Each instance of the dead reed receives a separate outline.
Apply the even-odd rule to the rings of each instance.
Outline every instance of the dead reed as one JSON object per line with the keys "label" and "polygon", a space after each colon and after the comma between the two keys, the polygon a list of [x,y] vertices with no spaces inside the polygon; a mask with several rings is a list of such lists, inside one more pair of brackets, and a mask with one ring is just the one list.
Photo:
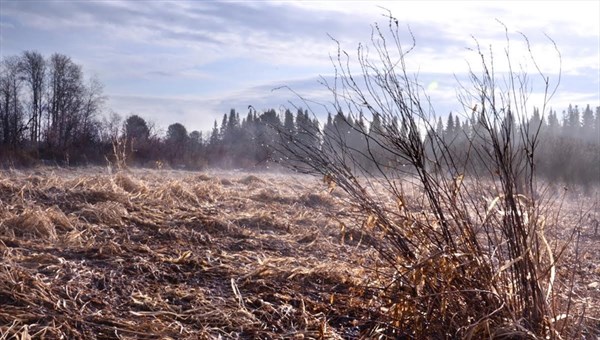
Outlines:
{"label": "dead reed", "polygon": [[[90,169],[63,178],[48,170],[40,169],[34,181],[28,172],[1,175],[3,190],[0,217],[0,339],[53,338],[86,339],[109,338],[167,339],[230,338],[355,338],[375,326],[380,313],[361,293],[365,273],[360,264],[372,251],[363,246],[342,244],[337,223],[331,222],[335,202],[319,193],[319,181],[302,178],[295,190],[287,185],[289,179],[280,175],[210,178],[201,181],[194,175],[130,170],[126,173],[103,174],[101,169]],[[265,190],[277,191],[279,199],[266,202],[255,197]],[[353,249],[351,254],[341,255],[349,246]],[[220,180],[226,180],[232,185],[222,186]]]}

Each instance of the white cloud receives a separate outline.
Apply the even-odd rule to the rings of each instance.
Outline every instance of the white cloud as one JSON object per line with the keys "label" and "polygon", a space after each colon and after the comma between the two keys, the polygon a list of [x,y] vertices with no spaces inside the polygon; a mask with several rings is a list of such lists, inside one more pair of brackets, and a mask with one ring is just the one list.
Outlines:
{"label": "white cloud", "polygon": [[565,83],[556,99],[561,103],[580,100],[598,101],[598,81],[600,50],[598,43],[600,2],[595,1],[511,1],[379,1],[271,1],[267,2],[129,1],[37,1],[3,2],[1,19],[3,54],[16,54],[26,49],[40,50],[44,53],[60,52],[70,55],[84,66],[84,71],[94,73],[105,83],[107,94],[113,94],[110,103],[120,113],[133,112],[150,116],[162,126],[176,120],[208,130],[214,120],[233,107],[241,111],[251,104],[260,109],[287,103],[289,97],[269,91],[277,85],[295,86],[307,97],[327,101],[327,95],[316,83],[316,76],[333,72],[329,56],[336,54],[336,46],[327,33],[339,40],[341,47],[354,56],[358,42],[369,42],[372,24],[377,20],[386,29],[385,7],[398,18],[402,43],[409,44],[407,25],[411,27],[417,41],[416,49],[406,58],[409,72],[419,73],[433,100],[445,107],[454,101],[453,75],[464,76],[470,62],[477,71],[477,54],[465,48],[475,46],[471,35],[475,35],[484,51],[493,46],[497,72],[507,71],[507,65],[502,56],[507,45],[503,27],[496,19],[507,25],[515,67],[526,66],[533,78],[536,74],[518,30],[528,36],[539,67],[547,74],[554,77],[558,71],[558,59],[551,43],[543,34],[547,33],[555,40],[562,55],[562,75],[576,78]]}

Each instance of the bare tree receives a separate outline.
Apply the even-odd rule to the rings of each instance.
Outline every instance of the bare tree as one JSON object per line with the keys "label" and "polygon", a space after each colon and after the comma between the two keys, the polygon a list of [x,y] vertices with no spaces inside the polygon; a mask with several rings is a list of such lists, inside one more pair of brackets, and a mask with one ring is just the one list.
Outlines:
{"label": "bare tree", "polygon": [[77,122],[74,134],[77,136],[77,139],[83,142],[94,142],[99,139],[100,123],[97,116],[102,110],[105,99],[103,92],[103,86],[97,78],[93,77],[89,81],[87,86],[84,85],[81,101],[81,106],[77,116],[76,117]]}
{"label": "bare tree", "polygon": [[[560,331],[552,321],[560,312],[558,297],[553,293],[556,258],[544,237],[544,213],[550,205],[551,198],[540,197],[536,179],[534,157],[538,144],[537,128],[516,123],[528,120],[529,75],[513,69],[508,33],[504,57],[509,69],[505,74],[494,70],[497,65],[492,50],[487,54],[476,42],[473,51],[480,61],[478,71],[470,69],[470,84],[460,84],[459,101],[463,104],[465,117],[475,116],[474,125],[463,135],[444,136],[435,125],[439,120],[417,76],[408,73],[407,58],[415,46],[414,38],[408,48],[404,47],[397,20],[390,15],[387,27],[374,26],[370,46],[359,45],[355,59],[338,46],[338,54],[332,58],[335,74],[334,82],[322,81],[333,97],[332,104],[323,106],[340,121],[326,124],[325,129],[313,132],[322,145],[311,145],[280,130],[283,142],[278,149],[298,171],[322,175],[330,186],[340,187],[349,194],[350,202],[365,221],[363,225],[381,241],[374,245],[391,268],[386,276],[379,269],[375,273],[389,321],[387,335],[394,337],[409,336],[420,338],[480,338],[509,337],[513,338],[558,337]],[[555,88],[538,68],[530,51],[531,60],[546,95],[540,105],[543,116]],[[361,148],[347,141],[350,131],[363,140]],[[459,137],[466,141],[458,152],[452,143]],[[419,195],[408,201],[408,188],[417,188]],[[370,128],[353,122],[367,119]],[[528,47],[530,42],[523,35],[523,43]]]}
{"label": "bare tree", "polygon": [[23,106],[21,100],[22,80],[20,70],[19,57],[7,57],[2,60],[0,64],[0,135],[2,144],[14,149],[21,141],[24,128],[23,121]]}
{"label": "bare tree", "polygon": [[84,94],[82,69],[77,65],[67,56],[59,54],[53,54],[50,59],[49,82],[50,89],[49,107],[47,129],[47,141],[50,146],[64,150],[76,122],[76,118],[82,105],[82,98]]}
{"label": "bare tree", "polygon": [[48,86],[49,93],[46,129],[46,142],[49,149],[57,152],[62,156],[67,157],[74,149],[89,146],[100,139],[99,132],[100,127],[96,116],[101,110],[104,99],[102,95],[102,87],[98,80],[92,78],[87,86],[85,84],[82,69],[67,56],[60,54],[53,54],[49,61],[49,74]]}
{"label": "bare tree", "polygon": [[103,117],[102,122],[102,142],[110,144],[116,141],[119,137],[120,130],[122,125],[122,120],[123,120],[121,115],[114,111],[110,111],[107,116]]}
{"label": "bare tree", "polygon": [[32,51],[24,51],[20,59],[21,70],[29,90],[30,97],[29,120],[27,125],[29,126],[29,137],[32,144],[36,146],[41,136],[42,117],[44,105],[43,103],[44,95],[46,88],[46,62],[42,55],[38,52]]}

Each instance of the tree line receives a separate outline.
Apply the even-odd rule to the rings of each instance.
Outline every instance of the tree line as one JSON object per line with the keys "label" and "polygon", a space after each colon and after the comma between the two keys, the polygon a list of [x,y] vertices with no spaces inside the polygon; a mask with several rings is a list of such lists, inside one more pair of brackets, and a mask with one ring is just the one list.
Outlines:
{"label": "tree line", "polygon": [[[296,126],[294,117],[289,110],[285,112],[286,120],[282,122],[278,113],[273,108],[260,113],[250,106],[248,113],[242,118],[237,110],[231,109],[228,114],[224,114],[220,124],[215,120],[212,130],[207,133],[196,130],[189,132],[185,126],[180,123],[176,123],[169,125],[164,136],[160,136],[143,118],[137,115],[132,115],[124,120],[121,134],[116,128],[110,140],[117,142],[122,149],[122,153],[130,165],[143,166],[167,165],[174,168],[199,169],[210,167],[221,168],[266,168],[277,161],[276,146],[280,143],[279,131],[285,127]],[[310,120],[306,111],[299,110],[297,117]],[[119,116],[113,115],[111,126],[119,126]],[[315,118],[311,123],[318,124]]]}
{"label": "tree line", "polygon": [[185,126],[179,123],[169,125],[164,135],[150,122],[138,115],[133,114],[125,118],[114,112],[105,112],[105,98],[101,83],[95,78],[86,78],[81,67],[68,56],[56,53],[46,57],[35,51],[26,51],[19,55],[3,57],[0,63],[0,164],[24,166],[47,162],[65,165],[98,164],[120,160],[136,166],[147,166],[159,163],[176,167],[201,168],[209,166],[230,167],[262,166],[270,161],[277,128],[281,123],[275,109],[259,113],[252,108],[244,119],[234,110],[224,116],[220,127],[216,121],[213,131],[206,135],[199,131],[188,132]]}
{"label": "tree line", "polygon": [[[367,120],[362,116],[347,115],[342,112],[330,113],[322,127],[317,119],[306,110],[299,108],[278,113],[274,108],[259,112],[249,105],[248,113],[242,116],[233,109],[219,121],[215,121],[211,132],[190,131],[180,123],[170,124],[163,134],[150,122],[135,114],[123,118],[115,112],[105,113],[102,86],[98,80],[85,78],[81,67],[66,55],[54,54],[47,58],[35,51],[25,51],[21,55],[4,57],[0,64],[0,158],[3,164],[30,165],[42,161],[68,165],[89,164],[104,164],[120,160],[132,166],[168,166],[176,168],[201,169],[206,167],[239,168],[267,167],[276,162],[294,162],[294,158],[310,154],[309,148],[327,149],[326,157],[346,157],[349,165],[358,166],[367,172],[374,167],[404,161],[389,151],[387,146],[378,142],[387,132],[381,126],[393,129],[401,135],[405,127],[401,121],[384,122],[376,114]],[[560,113],[551,109],[546,115],[535,108],[528,120],[510,122],[516,127],[526,127],[527,134],[536,134],[539,141],[536,154],[537,173],[548,179],[583,184],[600,182],[600,107],[592,108],[588,105],[584,108],[571,105]],[[470,116],[451,113],[445,118],[440,118],[424,131],[424,142],[433,135],[447,143],[454,159],[464,162],[466,173],[470,167],[477,167],[468,152],[486,152],[469,143],[477,133],[480,123],[475,109]],[[431,164],[432,171],[444,171]]]}
{"label": "tree line", "polygon": [[70,57],[62,54],[53,54],[47,59],[38,52],[26,51],[20,55],[5,57],[0,64],[0,155],[4,159],[51,159],[56,158],[69,159],[78,155],[93,157],[93,149],[100,139],[100,128],[98,119],[104,100],[101,85],[95,78],[85,80],[81,65],[74,63]]}
{"label": "tree line", "polygon": [[[536,140],[534,159],[535,169],[538,178],[567,183],[586,185],[600,182],[600,106],[593,109],[588,105],[582,109],[578,106],[570,106],[560,113],[552,109],[544,116],[537,107],[526,120],[519,121],[508,111],[505,116],[502,128],[510,127],[515,139],[505,142],[515,149],[525,149],[533,146],[523,144]],[[316,153],[345,165],[353,173],[362,174],[385,173],[386,168],[397,170],[405,167],[407,173],[412,171],[406,156],[398,152],[398,147],[393,144],[397,137],[408,139],[408,126],[397,119],[375,114],[367,120],[362,114],[346,114],[339,112],[329,114],[322,130],[317,127],[298,128],[296,132],[284,133],[287,145],[280,154],[301,171],[306,157],[315,157]],[[444,118],[440,117],[422,130],[422,143],[429,160],[426,165],[429,171],[450,171],[434,161],[440,157],[434,145],[444,143],[445,158],[453,161],[462,173],[446,174],[456,176],[481,173],[488,164],[485,155],[492,153],[482,131],[489,128],[498,129],[502,127],[489,127],[474,107],[471,113],[459,115],[451,112]],[[323,152],[314,153],[318,149]]]}
{"label": "tree line", "polygon": [[[534,159],[535,169],[538,176],[547,180],[586,185],[593,183],[600,183],[600,107],[592,109],[589,104],[582,108],[576,105],[569,105],[567,109],[559,113],[555,110],[550,109],[544,116],[536,107],[530,116],[518,122],[508,111],[504,118],[515,134],[515,140],[510,142],[513,147],[524,149],[523,144],[536,139]],[[480,147],[486,143],[481,142],[472,146],[469,151],[469,141],[477,140],[478,132],[482,127],[482,123],[474,111],[471,116],[461,121],[459,118],[450,114],[447,118],[446,124],[439,120],[436,127],[436,134],[443,136],[444,140],[450,147],[450,152],[454,152],[456,159],[465,163],[466,173],[469,168],[477,167],[477,164],[471,164],[468,152],[487,152]]]}

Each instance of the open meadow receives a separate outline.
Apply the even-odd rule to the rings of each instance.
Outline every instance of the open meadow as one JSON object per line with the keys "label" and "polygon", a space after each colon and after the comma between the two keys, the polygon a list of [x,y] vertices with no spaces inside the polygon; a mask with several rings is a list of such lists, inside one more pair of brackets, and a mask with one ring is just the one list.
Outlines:
{"label": "open meadow", "polygon": [[[248,338],[343,339],[384,337],[390,317],[388,303],[380,294],[380,274],[391,271],[371,245],[379,240],[367,231],[368,221],[346,203],[346,197],[339,188],[331,190],[320,178],[301,175],[210,171],[201,173],[166,170],[132,170],[113,173],[99,167],[75,169],[46,168],[0,172],[0,339],[171,339]],[[562,203],[562,213],[546,227],[548,243],[557,252],[561,251],[554,294],[571,298],[570,314],[583,316],[574,318],[591,340],[600,334],[600,232],[595,230],[590,218],[598,210],[582,210],[593,206],[595,197],[569,194]],[[572,241],[563,252],[561,246],[572,236]]]}

